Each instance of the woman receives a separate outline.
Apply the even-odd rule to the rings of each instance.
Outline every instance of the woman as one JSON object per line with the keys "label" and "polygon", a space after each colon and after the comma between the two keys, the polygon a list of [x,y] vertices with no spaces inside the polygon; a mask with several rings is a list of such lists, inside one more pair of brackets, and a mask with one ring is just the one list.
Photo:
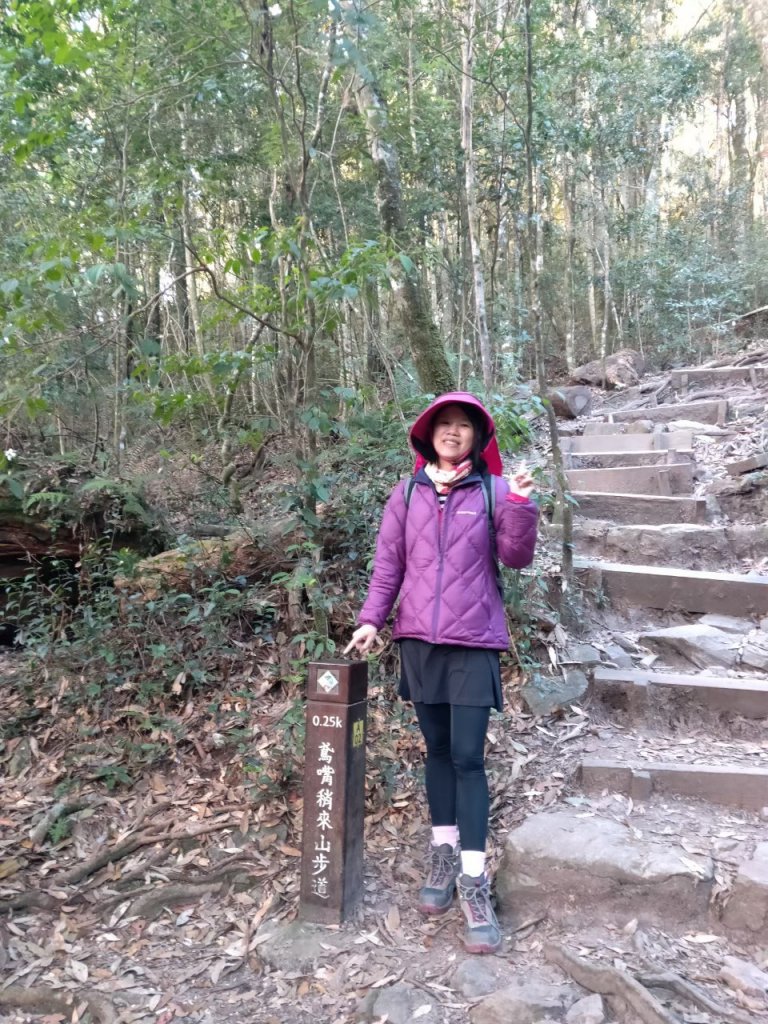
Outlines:
{"label": "woman", "polygon": [[399,594],[400,600],[393,632],[401,647],[400,697],[412,701],[426,745],[426,788],[432,826],[429,876],[419,895],[419,910],[425,914],[441,914],[450,909],[456,888],[466,921],[465,946],[469,952],[494,952],[501,946],[501,933],[491,903],[484,859],[490,801],[484,762],[485,739],[491,707],[502,710],[499,655],[509,644],[504,607],[498,584],[496,556],[509,567],[522,568],[532,561],[536,538],[537,508],[530,498],[534,483],[523,463],[508,481],[504,480],[493,419],[477,398],[463,391],[440,395],[416,420],[409,437],[417,456],[413,484],[402,480],[390,495],[382,519],[368,596],[358,618],[359,625],[344,653],[370,651]]}

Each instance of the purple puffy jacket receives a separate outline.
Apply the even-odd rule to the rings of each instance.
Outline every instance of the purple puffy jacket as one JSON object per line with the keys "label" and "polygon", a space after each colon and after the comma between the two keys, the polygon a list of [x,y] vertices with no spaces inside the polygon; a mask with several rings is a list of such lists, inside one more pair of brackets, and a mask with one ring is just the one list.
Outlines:
{"label": "purple puffy jacket", "polygon": [[[393,638],[411,637],[434,643],[506,650],[509,644],[504,606],[497,587],[488,520],[479,474],[472,474],[451,491],[441,512],[433,484],[423,471],[418,474],[408,507],[405,503],[405,480],[396,485],[386,505],[377,541],[374,567],[368,595],[358,618],[358,624],[371,624],[381,629],[400,594]],[[496,493],[495,521],[497,557],[510,568],[523,568],[531,563],[535,547],[538,509],[534,502],[509,496],[508,483],[501,477],[493,477]]]}

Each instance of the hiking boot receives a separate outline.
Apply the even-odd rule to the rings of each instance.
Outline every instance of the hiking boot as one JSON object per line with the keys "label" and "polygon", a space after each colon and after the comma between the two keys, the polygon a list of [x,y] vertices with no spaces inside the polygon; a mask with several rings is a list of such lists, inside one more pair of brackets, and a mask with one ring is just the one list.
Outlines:
{"label": "hiking boot", "polygon": [[501,931],[490,898],[490,882],[485,874],[475,878],[462,874],[457,880],[457,885],[461,909],[465,916],[467,925],[464,937],[464,944],[467,951],[473,953],[494,953],[501,947],[502,941]]}
{"label": "hiking boot", "polygon": [[427,915],[440,915],[450,909],[460,868],[460,853],[457,845],[455,849],[449,844],[430,847],[430,872],[426,884],[420,889],[418,910]]}

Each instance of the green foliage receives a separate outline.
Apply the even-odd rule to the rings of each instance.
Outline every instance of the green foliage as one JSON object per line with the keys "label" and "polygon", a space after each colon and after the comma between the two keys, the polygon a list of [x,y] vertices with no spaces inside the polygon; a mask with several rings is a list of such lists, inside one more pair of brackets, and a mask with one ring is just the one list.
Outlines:
{"label": "green foliage", "polygon": [[114,575],[129,568],[130,555],[107,556],[104,551],[90,550],[77,570],[66,561],[48,565],[46,579],[34,572],[9,587],[5,604],[6,618],[17,624],[17,640],[29,657],[29,671],[40,702],[56,697],[60,714],[81,713],[84,721],[107,722],[113,714],[131,722],[130,737],[116,758],[96,769],[95,776],[109,787],[128,783],[131,762],[149,763],[167,758],[176,744],[186,737],[185,726],[177,714],[191,694],[208,689],[233,671],[241,656],[232,639],[252,650],[272,644],[275,608],[217,574],[204,574],[189,566],[195,588],[189,592],[163,590],[148,601],[125,580],[120,590],[114,588]]}
{"label": "green foliage", "polygon": [[528,388],[520,386],[515,397],[511,399],[501,394],[494,394],[488,403],[488,408],[495,421],[499,446],[502,452],[516,453],[533,442],[533,421],[544,411],[541,399]]}

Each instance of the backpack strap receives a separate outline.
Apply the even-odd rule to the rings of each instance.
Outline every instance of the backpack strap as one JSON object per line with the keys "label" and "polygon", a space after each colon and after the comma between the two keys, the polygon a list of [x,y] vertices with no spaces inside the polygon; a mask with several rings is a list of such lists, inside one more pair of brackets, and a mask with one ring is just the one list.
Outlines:
{"label": "backpack strap", "polygon": [[405,486],[404,493],[404,499],[406,510],[409,506],[413,491],[416,485],[416,480],[415,476],[410,477]]}
{"label": "backpack strap", "polygon": [[486,513],[489,521],[489,529],[495,538],[494,516],[496,501],[496,490],[493,476],[485,474],[482,477],[482,485],[483,495]]}
{"label": "backpack strap", "polygon": [[494,476],[487,474],[482,475],[482,490],[487,517],[491,548],[495,571],[496,584],[500,595],[504,600],[504,586],[497,553],[496,532],[494,517],[496,502],[496,489]]}

